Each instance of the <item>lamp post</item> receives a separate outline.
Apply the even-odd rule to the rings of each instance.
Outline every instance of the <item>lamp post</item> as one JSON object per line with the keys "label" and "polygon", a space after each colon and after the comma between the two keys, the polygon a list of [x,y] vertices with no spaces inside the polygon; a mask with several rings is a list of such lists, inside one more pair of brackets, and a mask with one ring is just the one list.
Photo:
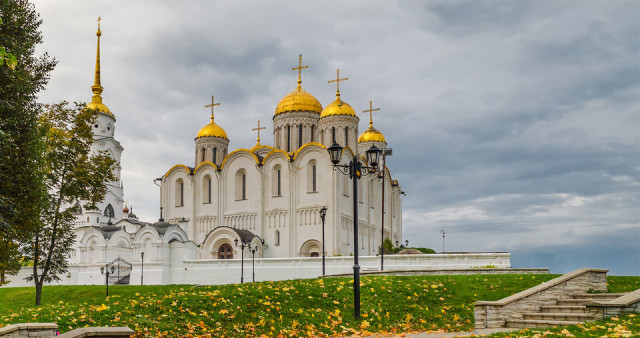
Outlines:
{"label": "lamp post", "polygon": [[354,228],[354,264],[353,268],[354,272],[354,316],[356,320],[360,320],[360,270],[358,254],[358,195],[358,185],[357,180],[364,174],[375,173],[380,155],[382,151],[373,144],[366,152],[366,157],[370,167],[365,166],[360,163],[357,152],[349,164],[339,165],[343,148],[338,144],[334,142],[332,146],[328,148],[329,155],[335,171],[338,168],[340,172],[349,176],[353,181],[353,206]]}
{"label": "lamp post", "polygon": [[141,273],[141,285],[143,285],[144,269],[144,252],[141,252],[141,262],[142,266]]}
{"label": "lamp post", "polygon": [[[243,267],[244,249],[251,246],[243,241],[241,241],[241,246],[240,244],[241,252],[241,285],[243,282]],[[234,241],[236,246],[237,248],[238,246],[238,241],[237,237]]]}
{"label": "lamp post", "polygon": [[405,240],[405,247],[409,247],[408,246],[409,241],[407,240]]}
{"label": "lamp post", "polygon": [[250,250],[252,254],[252,281],[255,282],[255,253],[257,252],[258,248],[256,245],[254,248],[250,248]]}
{"label": "lamp post", "polygon": [[[105,283],[106,285],[106,295],[108,298],[109,294],[109,288],[108,290],[109,282],[109,273],[110,275],[109,269],[107,264]],[[105,267],[102,267],[100,268],[101,274],[105,274]],[[115,270],[114,266],[111,266],[111,274],[113,274]]]}
{"label": "lamp post", "polygon": [[443,246],[442,253],[446,252],[445,251],[445,232],[444,230],[440,230],[440,232],[442,236],[443,243],[442,246]]}
{"label": "lamp post", "polygon": [[392,156],[392,148],[386,148],[382,153],[382,162],[380,166],[381,167],[380,174],[378,177],[382,179],[382,196],[381,201],[382,199],[381,212],[381,246],[380,244],[381,252],[381,271],[384,271],[384,231],[385,209],[385,174],[386,160],[386,156]]}
{"label": "lamp post", "polygon": [[325,219],[327,211],[327,207],[322,207],[319,212],[322,223],[322,272],[322,276],[326,275],[325,270]]}

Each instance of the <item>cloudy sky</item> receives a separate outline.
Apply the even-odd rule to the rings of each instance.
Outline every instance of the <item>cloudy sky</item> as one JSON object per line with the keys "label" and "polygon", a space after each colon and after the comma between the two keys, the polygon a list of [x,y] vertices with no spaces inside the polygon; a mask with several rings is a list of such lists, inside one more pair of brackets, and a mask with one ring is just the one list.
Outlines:
{"label": "cloudy sky", "polygon": [[[35,1],[43,21],[44,43],[38,51],[51,53],[59,62],[40,101],[90,101],[94,70],[97,16],[102,16],[102,79],[104,101],[117,117],[116,136],[124,147],[122,162],[126,199],[144,221],[158,218],[159,190],[151,181],[179,162],[192,166],[195,133],[208,122],[209,111],[204,108],[213,93],[221,104],[215,118],[231,138],[230,150],[255,144],[253,129],[259,119],[269,127],[277,101],[295,88],[298,54],[310,68],[303,73],[303,87],[326,105],[334,100],[335,86],[327,84],[338,67],[349,80],[341,85],[342,98],[359,111],[367,108],[370,98],[381,110],[373,121],[395,151],[388,165],[404,189],[404,236],[413,245],[442,250],[441,228],[446,231],[445,251],[510,251],[513,267],[548,267],[557,274],[583,267],[609,268],[613,274],[640,274],[640,6],[638,1],[272,1]],[[361,115],[360,128],[366,128],[367,116]]]}

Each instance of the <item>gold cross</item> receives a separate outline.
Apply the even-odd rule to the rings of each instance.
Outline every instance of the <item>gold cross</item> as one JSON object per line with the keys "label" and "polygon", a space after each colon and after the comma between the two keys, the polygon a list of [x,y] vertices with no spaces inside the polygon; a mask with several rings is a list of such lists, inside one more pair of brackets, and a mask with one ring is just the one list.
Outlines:
{"label": "gold cross", "polygon": [[309,66],[308,65],[304,66],[302,66],[302,54],[300,54],[299,57],[299,67],[296,68],[292,68],[292,71],[298,70],[298,86],[302,85],[301,84],[301,70],[309,68]]}
{"label": "gold cross", "polygon": [[267,128],[265,127],[260,127],[260,120],[258,120],[258,127],[251,130],[253,131],[257,131],[257,141],[259,144],[260,140],[260,130],[263,130]]}
{"label": "gold cross", "polygon": [[368,112],[370,115],[370,120],[369,124],[371,128],[372,126],[372,112],[376,111],[380,111],[380,108],[372,108],[372,102],[370,99],[370,109],[368,110],[363,110],[362,113],[364,113]]}
{"label": "gold cross", "polygon": [[345,81],[349,79],[347,78],[340,78],[339,73],[339,67],[336,72],[337,75],[335,80],[331,80],[327,82],[330,84],[335,82],[336,84],[337,82],[337,91],[336,96],[339,97],[340,97],[339,86],[339,82],[341,81]]}
{"label": "gold cross", "polygon": [[214,118],[214,107],[220,105],[220,103],[214,103],[214,95],[212,95],[211,98],[211,104],[209,105],[203,106],[206,108],[211,108],[211,120],[215,119]]}
{"label": "gold cross", "polygon": [[98,30],[100,30],[100,25],[101,17],[98,17],[97,22],[98,20]]}

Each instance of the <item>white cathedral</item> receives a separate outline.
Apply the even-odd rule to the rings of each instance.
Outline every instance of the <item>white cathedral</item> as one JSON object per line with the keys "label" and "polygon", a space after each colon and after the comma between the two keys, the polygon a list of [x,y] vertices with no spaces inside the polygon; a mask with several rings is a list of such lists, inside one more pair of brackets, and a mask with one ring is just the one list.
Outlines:
{"label": "white cathedral", "polygon": [[242,243],[255,251],[255,257],[270,258],[317,257],[323,254],[323,225],[319,211],[325,206],[327,210],[324,225],[324,253],[328,256],[348,256],[354,254],[354,245],[358,245],[360,256],[376,256],[379,252],[383,234],[394,243],[402,240],[402,192],[397,180],[392,179],[388,168],[371,175],[362,175],[358,183],[358,243],[354,244],[353,203],[353,184],[349,177],[333,167],[327,150],[334,142],[342,146],[341,163],[347,163],[356,157],[366,166],[364,152],[373,145],[385,151],[387,143],[383,135],[373,127],[370,105],[369,127],[359,135],[359,118],[353,108],[341,99],[339,88],[340,77],[333,81],[338,84],[336,99],[325,107],[311,94],[303,90],[301,79],[302,60],[300,55],[297,87],[276,105],[273,117],[273,145],[261,144],[259,121],[257,144],[250,149],[239,148],[229,152],[230,139],[225,130],[214,121],[214,97],[206,107],[211,109],[211,120],[195,134],[194,159],[193,164],[176,164],[161,176],[160,217],[158,222],[141,222],[124,203],[120,161],[123,148],[115,137],[115,115],[102,103],[100,77],[100,27],[98,27],[97,59],[92,101],[86,106],[99,112],[94,127],[93,151],[107,150],[119,165],[114,170],[116,179],[108,184],[108,192],[97,210],[79,210],[76,221],[77,242],[70,261],[72,265],[97,265],[119,258],[135,264],[142,260],[147,264],[175,259],[175,250],[180,250],[180,259],[209,260],[238,259],[245,248]]}

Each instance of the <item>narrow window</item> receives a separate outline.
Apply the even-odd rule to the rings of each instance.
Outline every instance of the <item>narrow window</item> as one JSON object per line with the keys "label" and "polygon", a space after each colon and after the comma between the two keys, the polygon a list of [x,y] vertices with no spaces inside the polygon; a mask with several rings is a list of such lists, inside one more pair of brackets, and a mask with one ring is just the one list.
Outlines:
{"label": "narrow window", "polygon": [[205,152],[206,152],[204,148],[202,148],[201,151],[201,162],[204,162],[205,160]]}
{"label": "narrow window", "polygon": [[184,182],[181,181],[180,184],[180,202],[179,206],[183,206],[184,204]]}
{"label": "narrow window", "polygon": [[315,163],[312,167],[312,191],[315,192],[317,191],[316,186],[316,166]]}
{"label": "narrow window", "polygon": [[278,169],[277,172],[277,196],[282,196],[281,191],[281,170]]}
{"label": "narrow window", "polygon": [[211,203],[211,197],[212,181],[210,177],[207,182],[208,182],[208,188],[207,199],[207,203]]}
{"label": "narrow window", "polygon": [[336,143],[336,131],[335,127],[332,127],[332,143]]}
{"label": "narrow window", "polygon": [[212,156],[212,163],[216,164],[217,166],[217,161],[216,163],[217,157],[216,159],[217,155],[217,148],[214,147],[213,149]]}
{"label": "narrow window", "polygon": [[275,237],[276,235],[275,241],[275,245],[278,246],[280,245],[280,233],[277,229],[276,232]]}
{"label": "narrow window", "polygon": [[345,131],[345,147],[349,146],[348,145],[348,137],[349,133],[348,132],[348,128],[345,128],[344,133]]}
{"label": "narrow window", "polygon": [[312,125],[311,128],[310,142],[314,142],[315,141],[314,136],[315,126]]}
{"label": "narrow window", "polygon": [[290,152],[291,133],[290,126],[287,126],[287,144],[286,148],[287,152]]}
{"label": "narrow window", "polygon": [[174,195],[175,197],[175,207],[179,207],[184,205],[184,183],[182,179],[181,178],[176,180],[175,185]]}
{"label": "narrow window", "polygon": [[242,176],[242,200],[246,200],[246,176],[244,173]]}
{"label": "narrow window", "polygon": [[298,147],[301,147],[303,143],[303,125],[299,125],[298,128]]}

